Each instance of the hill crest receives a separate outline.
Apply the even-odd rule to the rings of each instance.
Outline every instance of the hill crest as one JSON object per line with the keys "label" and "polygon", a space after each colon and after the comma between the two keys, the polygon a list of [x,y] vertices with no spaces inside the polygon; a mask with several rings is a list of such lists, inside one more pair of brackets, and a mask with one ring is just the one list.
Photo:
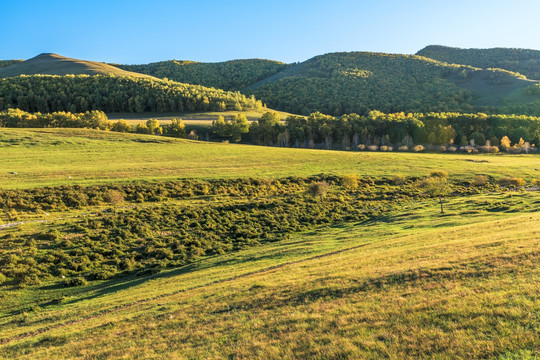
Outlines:
{"label": "hill crest", "polygon": [[0,69],[0,78],[13,77],[23,75],[66,75],[71,74],[76,75],[80,75],[84,74],[89,75],[108,75],[112,74],[118,76],[128,77],[129,76],[138,77],[155,78],[149,75],[141,74],[120,69],[114,66],[98,62],[82,60],[66,57],[53,53],[42,53],[28,60],[16,63]]}

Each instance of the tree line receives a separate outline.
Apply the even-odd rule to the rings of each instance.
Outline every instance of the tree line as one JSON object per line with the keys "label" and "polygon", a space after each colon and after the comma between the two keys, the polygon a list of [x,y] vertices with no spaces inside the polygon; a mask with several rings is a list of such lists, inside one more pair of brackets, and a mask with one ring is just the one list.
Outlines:
{"label": "tree line", "polygon": [[[259,119],[250,123],[244,114],[240,113],[227,117],[220,116],[213,123],[205,139],[219,141],[225,140],[271,146],[351,150],[412,150],[417,145],[428,146],[435,150],[447,150],[454,151],[461,148],[470,152],[481,146],[483,151],[496,151],[495,147],[507,150],[513,148],[531,148],[540,143],[540,118],[522,115],[499,115],[451,113],[385,113],[371,110],[367,115],[349,114],[337,117],[316,112],[308,116],[290,115],[282,122],[278,113],[269,111],[261,115]],[[58,112],[42,114],[25,112],[19,109],[0,110],[0,127],[61,127],[88,128],[121,132],[134,132],[144,134],[164,135],[194,139],[198,139],[198,135],[193,131],[187,135],[185,125],[181,118],[176,118],[166,125],[161,125],[157,119],[150,119],[133,127],[124,120],[110,121],[105,113],[100,111],[91,111],[83,113]]]}
{"label": "tree line", "polygon": [[[225,121],[219,120],[213,124],[212,130],[215,136],[221,139],[237,141],[243,140],[261,145],[273,146],[354,150],[376,145],[378,150],[383,146],[390,150],[405,146],[408,150],[419,144],[434,147],[468,147],[465,149],[473,149],[479,146],[499,146],[509,148],[511,144],[523,144],[528,143],[530,147],[540,143],[540,118],[522,115],[489,115],[482,113],[471,114],[455,113],[392,113],[388,114],[378,111],[371,111],[367,115],[349,114],[337,117],[316,112],[306,116],[290,115],[281,123],[278,113],[268,111],[246,128],[246,121],[236,131],[235,128],[239,123],[237,119]],[[223,127],[228,127],[227,131],[223,131]]]}

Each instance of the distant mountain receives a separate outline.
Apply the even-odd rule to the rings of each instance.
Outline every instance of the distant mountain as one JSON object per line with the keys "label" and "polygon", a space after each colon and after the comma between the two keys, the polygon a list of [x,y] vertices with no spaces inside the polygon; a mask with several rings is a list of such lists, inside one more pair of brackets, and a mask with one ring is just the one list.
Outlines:
{"label": "distant mountain", "polygon": [[74,59],[65,57],[51,53],[44,53],[25,61],[19,62],[15,62],[8,66],[0,68],[0,78],[13,77],[23,75],[34,75],[38,74],[47,75],[69,75],[67,74],[79,75],[83,74],[90,75],[104,75],[127,76],[142,77],[151,78],[151,76],[127,71],[118,68],[104,63]]}
{"label": "distant mountain", "polygon": [[499,68],[522,74],[531,79],[540,80],[540,51],[536,50],[511,48],[471,49],[466,49],[436,45],[430,45],[419,51],[417,54],[447,63],[463,64],[481,68]]}
{"label": "distant mountain", "polygon": [[370,110],[379,110],[387,112],[409,111],[414,112],[445,111],[499,111],[502,105],[527,102],[531,100],[520,96],[523,90],[535,83],[504,70],[486,70],[463,65],[451,65],[419,56],[362,52],[342,52],[318,56],[290,67],[245,89],[244,93],[253,94],[271,107],[290,112],[306,114],[316,111],[334,115],[353,112],[364,113]]}
{"label": "distant mountain", "polygon": [[161,78],[167,78],[171,80],[187,83],[195,84],[227,90],[239,90],[268,77],[288,67],[288,65],[277,61],[258,59],[247,59],[243,60],[235,60],[213,63],[205,63],[189,61],[181,61],[173,60],[153,63],[142,65],[124,65],[114,64],[115,66],[125,70],[146,74]]}

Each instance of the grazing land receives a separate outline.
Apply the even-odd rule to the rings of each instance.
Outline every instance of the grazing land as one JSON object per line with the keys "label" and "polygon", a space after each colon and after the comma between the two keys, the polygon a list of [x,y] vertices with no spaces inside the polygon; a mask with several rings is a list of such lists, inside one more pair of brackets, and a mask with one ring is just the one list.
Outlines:
{"label": "grazing land", "polygon": [[[534,359],[538,351],[538,263],[540,251],[540,218],[537,209],[540,199],[537,192],[510,191],[448,199],[446,216],[439,215],[437,203],[429,199],[408,201],[391,211],[369,219],[301,232],[279,242],[272,242],[231,253],[203,258],[190,264],[151,275],[98,280],[76,287],[61,287],[54,282],[19,289],[11,287],[2,288],[0,344],[0,356],[7,358],[104,358],[109,357],[154,358],[330,358],[467,358]],[[36,224],[27,224],[7,234],[35,232]],[[494,203],[505,204],[504,208],[492,207]]]}
{"label": "grazing land", "polygon": [[3,160],[0,164],[0,187],[5,188],[25,188],[37,186],[79,184],[90,184],[139,180],[166,180],[190,178],[227,178],[242,177],[271,178],[291,176],[306,176],[328,173],[339,175],[353,173],[363,176],[392,177],[397,174],[408,176],[426,176],[433,170],[444,169],[457,178],[471,179],[478,174],[488,174],[497,178],[507,176],[519,176],[531,180],[538,177],[540,166],[536,155],[466,155],[331,151],[267,147],[201,142],[147,135],[128,134],[79,129],[9,129],[5,128],[0,136]]}

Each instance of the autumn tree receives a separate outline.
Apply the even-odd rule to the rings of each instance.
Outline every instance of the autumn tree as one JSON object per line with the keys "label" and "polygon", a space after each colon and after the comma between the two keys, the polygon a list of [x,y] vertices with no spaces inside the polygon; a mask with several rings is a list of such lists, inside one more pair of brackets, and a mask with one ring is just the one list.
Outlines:
{"label": "autumn tree", "polygon": [[441,209],[441,213],[444,213],[443,204],[443,198],[449,194],[451,190],[447,177],[443,176],[430,176],[420,181],[418,184],[419,189],[425,194],[431,197],[438,197]]}
{"label": "autumn tree", "polygon": [[159,135],[160,135],[163,133],[163,129],[162,129],[158,120],[156,119],[150,119],[146,121],[146,125],[148,129],[150,134]]}
{"label": "autumn tree", "polygon": [[184,138],[186,137],[186,134],[185,125],[182,119],[180,118],[175,118],[173,119],[172,119],[171,123],[167,125],[165,129],[165,133],[168,135]]}

